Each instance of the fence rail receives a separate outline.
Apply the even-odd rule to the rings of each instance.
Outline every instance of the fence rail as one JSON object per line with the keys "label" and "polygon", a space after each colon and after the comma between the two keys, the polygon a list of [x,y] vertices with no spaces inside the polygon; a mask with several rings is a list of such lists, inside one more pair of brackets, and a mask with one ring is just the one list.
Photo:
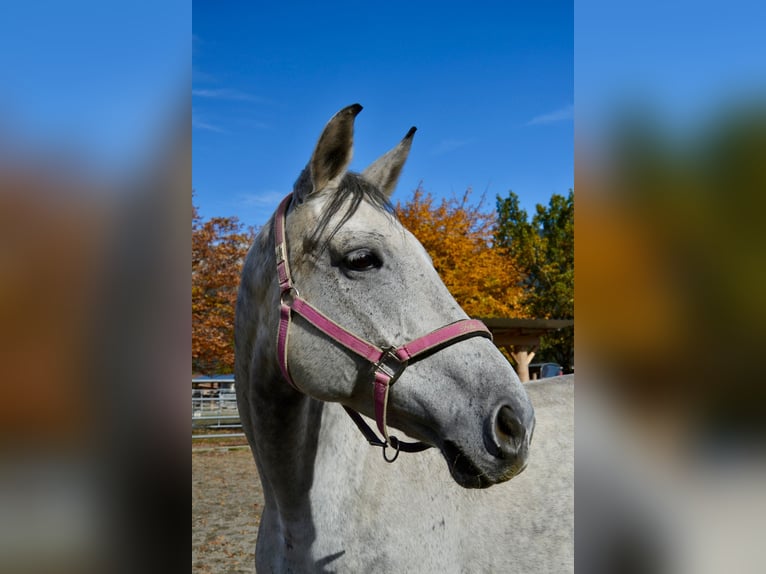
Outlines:
{"label": "fence rail", "polygon": [[237,405],[233,376],[218,376],[214,377],[192,377],[192,439],[239,438],[245,438],[244,432],[233,432],[222,433],[218,431],[241,429],[241,425]]}

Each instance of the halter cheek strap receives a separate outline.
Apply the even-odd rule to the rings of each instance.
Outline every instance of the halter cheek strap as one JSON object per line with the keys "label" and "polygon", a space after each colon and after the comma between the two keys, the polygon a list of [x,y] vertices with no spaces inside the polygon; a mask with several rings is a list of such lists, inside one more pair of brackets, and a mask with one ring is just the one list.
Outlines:
{"label": "halter cheek strap", "polygon": [[[297,313],[311,325],[341,346],[353,352],[371,364],[376,425],[383,438],[379,438],[356,411],[344,406],[346,411],[371,445],[383,447],[383,457],[391,463],[397,458],[399,451],[419,452],[431,446],[421,442],[405,442],[389,435],[386,421],[390,388],[401,375],[409,364],[445,347],[474,336],[493,337],[482,321],[466,319],[454,322],[398,347],[381,348],[355,335],[332,320],[302,298],[292,281],[287,254],[285,229],[286,213],[292,197],[291,193],[280,203],[274,218],[274,228],[277,272],[280,292],[280,317],[277,341],[278,362],[283,376],[289,384],[299,391],[289,373],[287,358],[289,331],[293,313]],[[389,446],[395,450],[394,455],[390,459],[385,452]]]}

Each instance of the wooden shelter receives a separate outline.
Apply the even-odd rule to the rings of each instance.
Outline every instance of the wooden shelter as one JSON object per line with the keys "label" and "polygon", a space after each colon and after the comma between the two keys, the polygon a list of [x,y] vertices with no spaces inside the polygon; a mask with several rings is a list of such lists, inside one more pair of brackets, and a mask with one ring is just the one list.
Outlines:
{"label": "wooden shelter", "polygon": [[541,337],[547,333],[553,332],[573,325],[575,320],[547,319],[522,319],[500,318],[481,319],[493,334],[494,342],[498,347],[506,349],[516,363],[515,367],[521,382],[529,382],[529,366],[540,344]]}

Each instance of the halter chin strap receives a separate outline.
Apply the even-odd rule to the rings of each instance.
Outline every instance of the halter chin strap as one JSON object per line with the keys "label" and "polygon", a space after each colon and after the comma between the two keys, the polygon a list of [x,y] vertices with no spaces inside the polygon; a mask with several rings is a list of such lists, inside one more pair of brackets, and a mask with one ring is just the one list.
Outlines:
{"label": "halter chin strap", "polygon": [[[419,452],[431,446],[421,442],[405,442],[389,435],[387,425],[387,409],[390,388],[401,375],[409,364],[454,343],[476,336],[492,338],[491,333],[481,321],[465,319],[444,326],[401,346],[381,348],[357,336],[339,325],[303,299],[292,281],[287,254],[288,253],[285,233],[286,213],[292,198],[290,193],[280,204],[274,217],[274,227],[277,271],[280,291],[280,316],[277,345],[278,361],[283,377],[293,388],[300,391],[290,376],[287,361],[288,337],[293,312],[297,313],[318,330],[340,345],[368,361],[371,366],[376,424],[383,438],[379,438],[356,411],[344,406],[346,411],[371,445],[383,447],[383,456],[389,463],[397,458],[399,451]],[[396,452],[390,459],[385,452],[389,446]]]}

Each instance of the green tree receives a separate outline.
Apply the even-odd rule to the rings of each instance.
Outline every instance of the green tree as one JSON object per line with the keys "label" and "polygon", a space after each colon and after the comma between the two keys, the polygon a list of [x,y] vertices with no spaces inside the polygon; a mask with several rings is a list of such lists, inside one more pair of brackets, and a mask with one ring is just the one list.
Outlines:
{"label": "green tree", "polygon": [[[570,189],[567,197],[554,193],[547,206],[537,205],[535,214],[530,223],[526,211],[520,207],[518,196],[511,190],[506,198],[497,197],[498,222],[495,234],[495,243],[506,250],[521,272],[524,291],[524,303],[533,317],[549,319],[574,319],[574,192]],[[572,368],[574,356],[574,329],[570,327],[544,337],[538,352],[539,359],[556,361],[568,369]]]}

